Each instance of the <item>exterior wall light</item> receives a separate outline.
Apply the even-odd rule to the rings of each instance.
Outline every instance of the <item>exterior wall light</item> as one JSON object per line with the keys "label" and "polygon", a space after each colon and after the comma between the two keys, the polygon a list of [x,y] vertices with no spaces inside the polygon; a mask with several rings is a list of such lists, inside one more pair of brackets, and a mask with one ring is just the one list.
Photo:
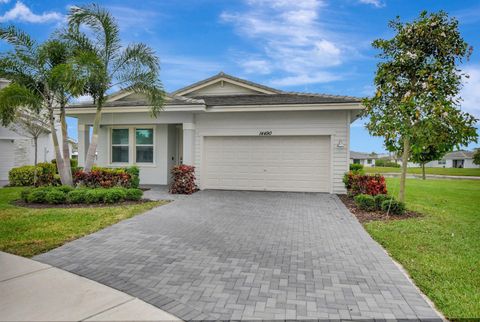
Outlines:
{"label": "exterior wall light", "polygon": [[338,148],[344,148],[344,144],[342,140],[339,140],[338,144],[337,145]]}

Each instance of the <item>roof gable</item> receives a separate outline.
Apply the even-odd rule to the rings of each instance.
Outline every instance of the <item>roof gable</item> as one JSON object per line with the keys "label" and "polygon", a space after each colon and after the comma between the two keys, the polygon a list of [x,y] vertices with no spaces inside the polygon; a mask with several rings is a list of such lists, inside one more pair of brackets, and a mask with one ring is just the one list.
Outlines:
{"label": "roof gable", "polygon": [[210,96],[233,95],[264,94],[272,94],[281,93],[282,91],[232,76],[222,72],[218,74],[206,79],[185,87],[173,92],[172,94],[183,96]]}

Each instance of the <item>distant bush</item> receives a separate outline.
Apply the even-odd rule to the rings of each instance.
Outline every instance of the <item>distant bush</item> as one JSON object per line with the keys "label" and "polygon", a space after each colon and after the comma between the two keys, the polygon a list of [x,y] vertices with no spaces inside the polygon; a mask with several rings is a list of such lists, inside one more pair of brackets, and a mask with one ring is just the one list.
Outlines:
{"label": "distant bush", "polygon": [[400,166],[400,164],[398,164],[387,159],[376,159],[375,162],[375,166],[378,167],[390,167],[399,168]]}
{"label": "distant bush", "polygon": [[65,192],[64,192],[59,189],[51,189],[50,191],[46,192],[45,197],[45,201],[50,204],[61,204],[65,203],[66,199],[66,195]]}
{"label": "distant bush", "polygon": [[361,209],[367,211],[373,211],[376,209],[374,197],[370,195],[364,194],[359,194],[354,197],[355,204]]}
{"label": "distant bush", "polygon": [[143,195],[143,191],[141,189],[133,188],[129,188],[131,189],[126,189],[126,200],[137,201],[141,199]]}
{"label": "distant bush", "polygon": [[349,169],[352,171],[354,171],[363,170],[364,166],[362,164],[358,164],[352,163],[349,165]]}
{"label": "distant bush", "polygon": [[375,196],[374,197],[376,210],[382,210],[382,206],[383,202],[389,200],[393,199],[393,197],[385,194],[379,194]]}
{"label": "distant bush", "polygon": [[400,215],[404,214],[405,210],[405,204],[402,202],[395,200],[391,199],[393,200],[387,200],[383,202],[381,207],[382,211],[396,215]]}

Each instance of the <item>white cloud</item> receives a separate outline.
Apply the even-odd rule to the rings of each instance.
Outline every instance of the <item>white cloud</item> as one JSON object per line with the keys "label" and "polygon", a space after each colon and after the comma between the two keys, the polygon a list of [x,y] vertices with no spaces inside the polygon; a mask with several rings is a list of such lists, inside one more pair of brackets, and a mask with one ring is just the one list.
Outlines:
{"label": "white cloud", "polygon": [[0,4],[6,4],[10,2],[10,0],[0,0]]}
{"label": "white cloud", "polygon": [[17,21],[21,22],[36,23],[44,23],[54,21],[58,21],[63,19],[63,17],[60,13],[54,12],[45,12],[41,14],[36,14],[31,11],[26,5],[19,1],[18,1],[13,8],[3,14],[0,18],[0,22]]}
{"label": "white cloud", "polygon": [[341,65],[350,48],[340,41],[336,33],[327,31],[321,24],[320,20],[325,3],[321,0],[245,0],[248,7],[246,11],[234,12],[223,12],[220,17],[224,22],[233,24],[240,35],[256,43],[260,52],[255,54],[239,63],[246,73],[258,72],[265,74],[278,71],[286,75],[282,78],[271,82],[275,84],[288,86],[329,81],[339,79],[341,75],[329,73],[325,69]]}
{"label": "white cloud", "polygon": [[384,7],[386,5],[380,0],[359,0],[360,3],[372,5],[378,8]]}
{"label": "white cloud", "polygon": [[480,65],[469,65],[464,70],[470,77],[464,81],[464,87],[459,95],[462,97],[463,101],[461,105],[463,110],[470,113],[476,117],[480,119]]}

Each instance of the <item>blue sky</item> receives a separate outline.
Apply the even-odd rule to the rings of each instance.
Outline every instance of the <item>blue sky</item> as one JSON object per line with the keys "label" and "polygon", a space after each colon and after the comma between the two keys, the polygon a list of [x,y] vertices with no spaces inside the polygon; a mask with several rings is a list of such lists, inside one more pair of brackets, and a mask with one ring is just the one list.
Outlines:
{"label": "blue sky", "polygon": [[[392,33],[387,27],[387,22],[398,15],[404,20],[412,20],[423,10],[436,11],[443,9],[459,20],[462,34],[467,42],[474,47],[473,55],[462,67],[470,76],[462,93],[463,100],[462,109],[480,118],[480,1],[419,0],[415,1],[397,0],[242,0],[235,1],[193,0],[172,1],[168,0],[118,1],[109,0],[97,2],[110,10],[118,20],[124,42],[144,42],[154,48],[160,58],[162,70],[161,78],[167,90],[171,91],[222,71],[240,77],[285,90],[360,96],[370,95],[373,90],[372,81],[377,60],[370,43],[378,37],[391,37]],[[39,41],[45,40],[51,32],[65,23],[65,16],[70,6],[92,3],[89,1],[30,1],[0,0],[0,24],[13,24],[29,32]],[[351,149],[358,151],[384,151],[381,138],[371,138],[360,120],[351,125]],[[69,133],[76,139],[76,120],[69,120]],[[0,51],[8,49],[4,44],[0,44]],[[469,149],[478,145],[471,144]]]}

